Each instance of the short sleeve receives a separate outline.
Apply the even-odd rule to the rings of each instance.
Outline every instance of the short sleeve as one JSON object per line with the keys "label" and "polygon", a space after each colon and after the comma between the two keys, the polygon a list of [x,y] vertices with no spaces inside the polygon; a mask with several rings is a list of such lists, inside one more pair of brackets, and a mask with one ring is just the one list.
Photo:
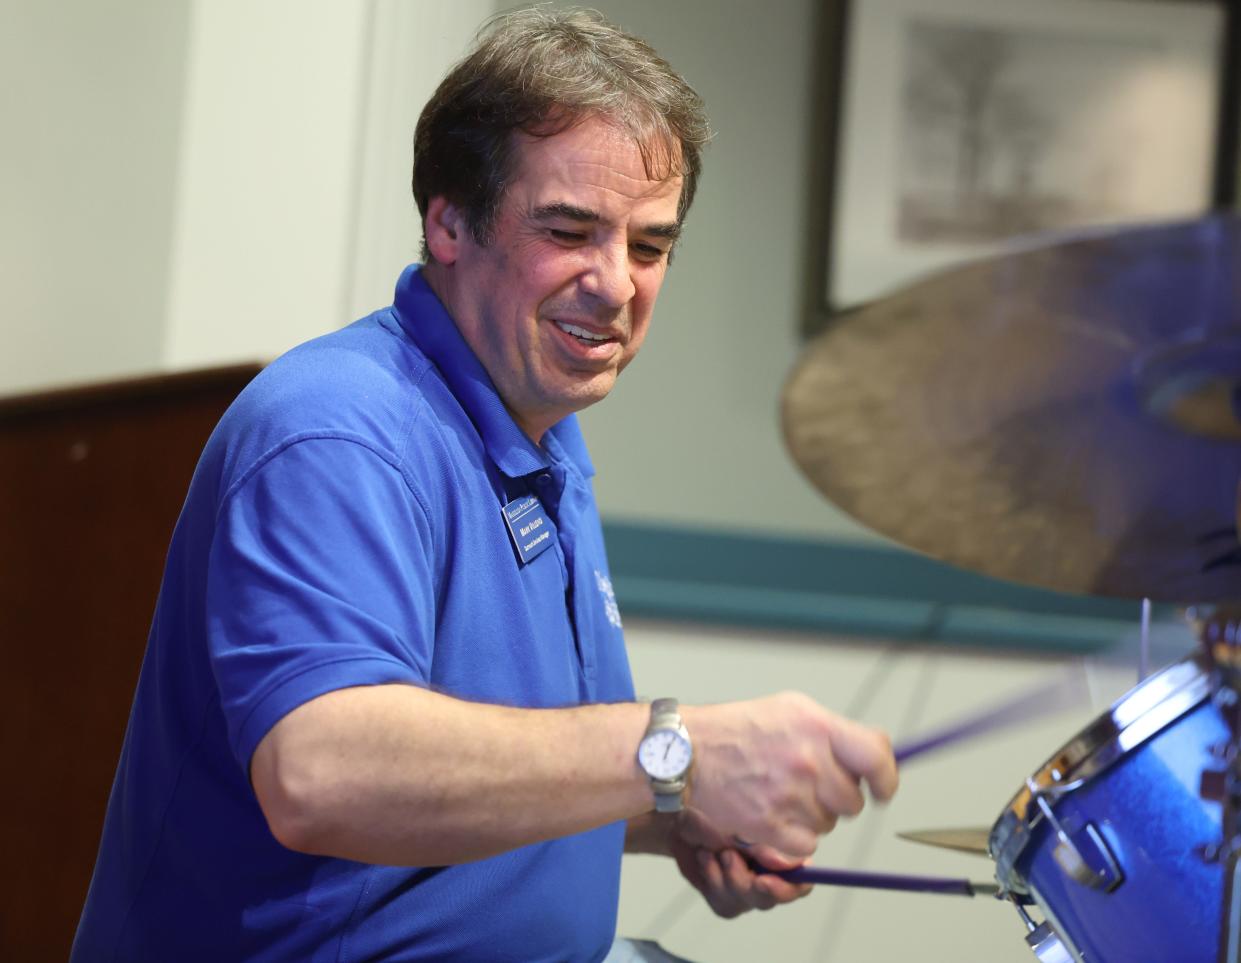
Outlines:
{"label": "short sleeve", "polygon": [[243,768],[269,728],[292,709],[324,693],[345,687],[396,682],[424,684],[429,677],[434,644],[435,598],[432,535],[425,512],[398,468],[363,444],[339,438],[299,440],[270,459],[227,494],[219,514],[207,568],[207,642],[234,753]]}

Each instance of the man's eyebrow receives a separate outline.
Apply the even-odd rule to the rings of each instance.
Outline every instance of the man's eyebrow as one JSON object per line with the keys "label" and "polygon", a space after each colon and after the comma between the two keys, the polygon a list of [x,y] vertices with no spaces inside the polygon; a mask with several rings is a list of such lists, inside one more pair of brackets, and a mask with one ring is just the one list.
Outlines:
{"label": "man's eyebrow", "polygon": [[533,214],[535,220],[544,220],[562,218],[581,222],[596,223],[601,219],[598,212],[583,208],[564,202],[554,202],[534,208]]}
{"label": "man's eyebrow", "polygon": [[[558,201],[536,207],[531,214],[535,220],[546,220],[562,218],[582,223],[597,223],[603,220],[597,211],[577,206],[566,202]],[[641,227],[639,233],[653,237],[674,241],[680,236],[681,228],[677,222],[646,225]]]}
{"label": "man's eyebrow", "polygon": [[677,223],[674,222],[670,223],[659,223],[645,226],[642,230],[643,234],[674,241],[678,239],[681,233],[681,226]]}

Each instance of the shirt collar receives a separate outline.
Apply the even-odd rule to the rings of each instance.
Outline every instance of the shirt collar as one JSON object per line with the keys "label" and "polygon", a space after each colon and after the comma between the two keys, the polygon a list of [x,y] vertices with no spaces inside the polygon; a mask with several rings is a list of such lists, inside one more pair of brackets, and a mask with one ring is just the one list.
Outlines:
{"label": "shirt collar", "polygon": [[405,333],[438,369],[479,433],[488,455],[500,470],[511,477],[518,477],[545,470],[549,464],[549,454],[557,461],[569,460],[587,479],[595,473],[576,416],[570,415],[553,426],[545,437],[545,450],[534,444],[514,421],[484,367],[460,333],[455,323],[423,276],[420,265],[414,264],[406,268],[398,282],[394,300],[394,314]]}

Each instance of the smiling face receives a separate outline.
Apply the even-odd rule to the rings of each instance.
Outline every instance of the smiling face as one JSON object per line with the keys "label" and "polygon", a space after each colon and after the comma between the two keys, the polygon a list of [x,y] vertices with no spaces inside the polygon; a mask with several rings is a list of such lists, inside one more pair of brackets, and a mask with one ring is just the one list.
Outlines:
{"label": "smiling face", "polygon": [[439,196],[429,202],[425,224],[427,244],[434,258],[424,274],[492,379],[517,423],[536,443],[555,422],[605,397],[642,344],[678,229],[677,210],[682,178],[648,178],[640,150],[629,133],[599,118],[589,118],[556,135],[540,138],[520,134],[514,173],[501,201],[490,243],[481,246],[471,237],[463,212]]}

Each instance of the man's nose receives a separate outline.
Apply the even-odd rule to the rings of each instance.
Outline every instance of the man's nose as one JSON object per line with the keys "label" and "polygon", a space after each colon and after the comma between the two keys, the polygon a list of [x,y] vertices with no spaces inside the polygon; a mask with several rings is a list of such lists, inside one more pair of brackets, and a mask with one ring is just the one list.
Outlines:
{"label": "man's nose", "polygon": [[631,263],[627,244],[610,244],[598,248],[594,262],[583,277],[582,285],[585,291],[611,307],[620,308],[629,303],[637,292],[631,276]]}

